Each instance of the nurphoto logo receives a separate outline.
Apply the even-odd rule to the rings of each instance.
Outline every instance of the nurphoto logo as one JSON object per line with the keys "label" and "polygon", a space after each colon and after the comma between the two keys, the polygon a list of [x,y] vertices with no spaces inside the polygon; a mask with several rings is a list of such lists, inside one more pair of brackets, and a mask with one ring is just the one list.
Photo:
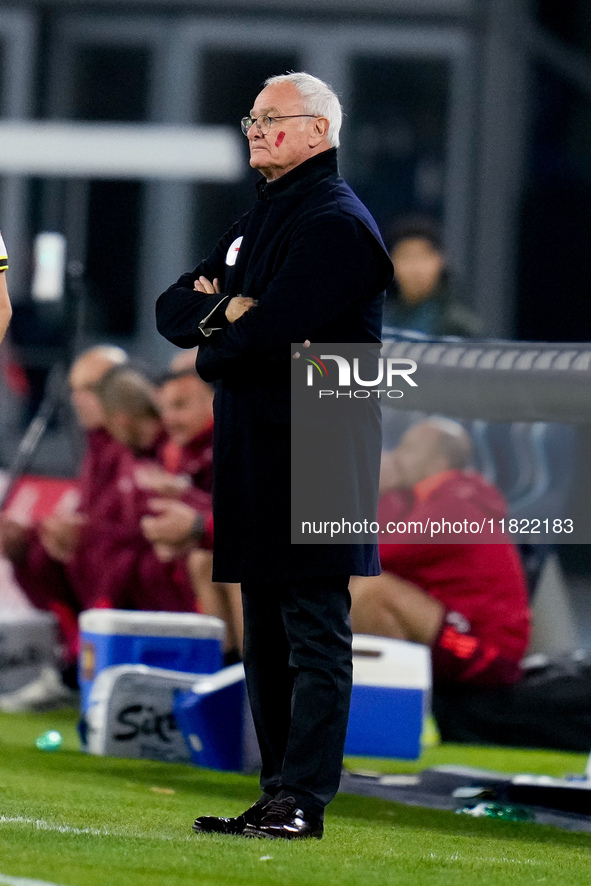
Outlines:
{"label": "nurphoto logo", "polygon": [[[318,356],[311,355],[306,358],[308,364],[307,368],[306,385],[313,388],[318,373],[322,382],[329,379],[329,372],[325,361],[335,361],[338,373],[336,388],[319,388],[317,397],[340,397],[366,399],[374,395],[380,398],[382,394],[393,399],[398,399],[404,396],[404,392],[392,386],[401,379],[410,387],[417,387],[417,383],[410,376],[418,369],[415,360],[386,357],[380,357],[371,363],[375,370],[375,379],[361,378],[360,361],[358,357],[354,357],[351,361],[343,356],[335,354],[322,354]],[[334,374],[334,365],[331,364],[332,374]],[[354,388],[353,383],[360,387]],[[385,383],[385,388],[379,386]],[[343,388],[348,390],[338,390]]]}

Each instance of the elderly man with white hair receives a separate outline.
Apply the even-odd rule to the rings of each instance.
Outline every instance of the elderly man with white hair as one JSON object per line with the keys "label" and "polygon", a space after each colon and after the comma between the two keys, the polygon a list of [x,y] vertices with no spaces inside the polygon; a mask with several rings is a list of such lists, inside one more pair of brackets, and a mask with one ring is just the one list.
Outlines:
{"label": "elderly man with white hair", "polygon": [[[182,348],[199,347],[196,368],[205,380],[216,383],[214,410],[214,581],[241,582],[244,617],[244,663],[248,690],[262,757],[261,798],[238,818],[199,817],[194,824],[195,831],[286,839],[323,836],[324,809],[338,790],[348,718],[352,676],[349,579],[352,574],[371,575],[380,572],[376,544],[292,545],[290,529],[291,488],[290,467],[291,440],[290,381],[293,346],[307,341],[380,344],[384,291],[394,271],[373,218],[339,175],[336,158],[342,114],[337,96],[325,83],[306,73],[293,73],[268,79],[241,125],[250,145],[250,165],[261,172],[256,203],[222,238],[210,256],[168,289],[158,300],[157,317],[160,333]],[[380,441],[372,483],[377,492]]]}

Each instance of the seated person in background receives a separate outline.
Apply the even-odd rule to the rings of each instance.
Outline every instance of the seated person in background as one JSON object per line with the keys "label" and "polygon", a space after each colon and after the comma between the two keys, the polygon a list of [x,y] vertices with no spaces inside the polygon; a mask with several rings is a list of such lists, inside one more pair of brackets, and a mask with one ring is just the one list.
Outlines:
{"label": "seated person in background", "polygon": [[453,288],[443,251],[441,235],[437,225],[431,219],[418,216],[402,220],[393,230],[388,245],[395,272],[395,279],[387,290],[384,312],[384,324],[395,327],[414,330],[434,337],[450,335],[470,338],[482,335],[482,325],[479,319],[458,297]]}
{"label": "seated person in background", "polygon": [[158,401],[164,426],[169,439],[163,451],[163,464],[170,472],[190,475],[192,485],[208,493],[212,491],[213,401],[213,388],[199,377],[194,368],[169,373],[160,380],[158,387]]}
{"label": "seated person in background", "polygon": [[115,366],[105,373],[96,387],[96,392],[104,417],[104,425],[110,436],[138,457],[154,458],[166,441],[159,412],[156,403],[156,388],[142,371],[129,364],[122,366]]}
{"label": "seated person in background", "polygon": [[113,488],[109,509],[100,532],[100,541],[95,544],[93,552],[95,564],[94,597],[93,605],[112,608],[196,612],[197,603],[184,558],[162,562],[141,530],[141,520],[148,511],[148,494],[137,480],[137,471],[162,471],[156,460],[161,455],[166,439],[156,401],[156,388],[138,369],[128,366],[119,366],[106,373],[97,387],[97,393],[105,418],[105,427],[125,450]]}
{"label": "seated person in background", "polygon": [[193,367],[168,373],[159,383],[158,399],[163,423],[169,439],[163,450],[163,462],[168,471],[190,478],[192,494],[179,488],[175,495],[171,474],[143,473],[140,478],[143,486],[160,497],[151,497],[149,505],[153,515],[144,517],[142,524],[146,537],[155,544],[157,550],[174,556],[176,552],[188,550],[188,566],[203,612],[223,619],[226,624],[226,653],[240,653],[242,646],[242,619],[240,586],[212,582],[212,567],[213,523],[211,507],[213,415],[213,389],[199,377]]}
{"label": "seated person in background", "polygon": [[520,663],[529,643],[530,621],[526,583],[516,547],[498,531],[498,519],[506,515],[506,505],[499,491],[475,472],[466,469],[472,457],[472,442],[462,426],[446,419],[431,419],[412,426],[402,437],[396,449],[383,454],[379,521],[382,531],[389,521],[423,521],[484,521],[495,520],[495,531],[479,537],[498,539],[498,543],[453,543],[410,532],[388,536],[389,541],[380,544],[382,576],[356,579],[352,582],[352,623],[354,632],[408,640],[431,646],[434,689],[456,684],[485,687],[513,684],[521,676]]}
{"label": "seated person in background", "polygon": [[105,373],[113,367],[125,363],[127,356],[120,348],[106,346],[88,349],[73,362],[69,377],[72,403],[79,423],[86,433],[87,440],[86,451],[80,468],[79,483],[80,500],[76,512],[53,514],[34,527],[25,527],[5,517],[0,517],[0,548],[4,556],[12,563],[16,580],[34,606],[54,613],[58,619],[63,647],[62,657],[65,679],[70,684],[74,683],[78,648],[77,615],[90,606],[93,594],[94,576],[88,565],[104,519],[124,448],[112,438],[104,428],[104,414],[96,395],[96,386]]}

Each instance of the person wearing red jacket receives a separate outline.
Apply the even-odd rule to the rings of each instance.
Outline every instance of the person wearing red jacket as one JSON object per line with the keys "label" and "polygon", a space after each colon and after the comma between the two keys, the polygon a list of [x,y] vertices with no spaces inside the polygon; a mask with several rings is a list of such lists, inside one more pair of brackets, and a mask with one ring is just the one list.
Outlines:
{"label": "person wearing red jacket", "polygon": [[[500,492],[477,473],[466,469],[472,454],[471,440],[460,424],[443,419],[431,419],[409,428],[394,451],[383,454],[379,516],[381,534],[380,555],[383,571],[380,577],[358,579],[353,587],[352,623],[355,632],[409,640],[431,646],[434,687],[455,684],[488,687],[512,684],[520,678],[520,662],[529,643],[530,619],[526,582],[517,549],[500,530],[508,507]],[[483,528],[479,533],[453,535],[453,524]],[[437,527],[437,533],[415,534],[418,527]],[[445,526],[447,535],[439,535],[439,529]]]}
{"label": "person wearing red jacket", "polygon": [[79,503],[75,512],[50,515],[35,526],[26,527],[4,516],[0,520],[0,549],[12,564],[16,580],[35,607],[53,612],[58,620],[63,647],[62,662],[67,681],[74,682],[78,648],[78,613],[92,604],[93,573],[87,569],[88,558],[97,539],[97,528],[102,526],[108,513],[112,487],[125,451],[124,447],[110,436],[104,426],[104,415],[96,394],[96,385],[109,369],[126,361],[128,356],[118,347],[99,346],[85,351],[73,362],[69,377],[72,402],[79,422],[86,433],[87,443],[79,474]]}
{"label": "person wearing red jacket", "polygon": [[213,389],[199,377],[194,368],[170,372],[160,379],[158,387],[158,402],[164,424],[169,440],[163,454],[164,465],[170,471],[189,475],[193,486],[211,494],[213,478]]}
{"label": "person wearing red jacket", "polygon": [[25,528],[3,517],[0,530],[3,552],[12,562],[16,579],[34,606],[54,612],[58,620],[64,645],[63,666],[65,680],[74,684],[79,645],[78,614],[92,607],[193,612],[198,608],[186,561],[162,563],[141,531],[140,520],[147,511],[148,494],[135,483],[135,472],[140,461],[156,459],[166,439],[148,381],[122,361],[128,359],[119,349],[93,348],[75,360],[70,375],[72,399],[80,424],[87,430],[87,448],[80,471],[80,500],[76,512],[55,514],[45,519],[37,526]]}
{"label": "person wearing red jacket", "polygon": [[[149,502],[152,513],[142,520],[144,533],[163,557],[173,557],[188,550],[188,567],[195,590],[204,612],[221,618],[227,624],[225,649],[229,661],[241,653],[242,645],[242,614],[240,590],[237,584],[212,582],[213,521],[211,492],[212,488],[213,434],[213,389],[199,377],[193,367],[182,367],[169,373],[160,380],[158,398],[163,424],[169,439],[162,452],[162,463],[168,474],[144,474],[142,479],[146,487],[156,494]],[[189,485],[174,487],[180,477],[185,477]]]}
{"label": "person wearing red jacket", "polygon": [[[106,429],[125,449],[112,489],[111,510],[100,533],[102,539],[94,546],[95,596],[93,605],[112,608],[180,612],[193,612],[199,608],[185,558],[161,558],[141,531],[141,520],[148,512],[149,493],[138,480],[138,472],[160,471],[161,456],[167,440],[156,402],[156,389],[150,380],[139,370],[128,365],[113,368],[105,374],[96,390],[104,413]],[[171,482],[180,480],[173,476]]]}
{"label": "person wearing red jacket", "polygon": [[196,544],[209,551],[213,545],[213,523],[211,501],[212,479],[212,448],[213,428],[212,405],[213,392],[197,375],[194,369],[185,369],[179,372],[170,372],[161,379],[157,394],[158,406],[166,436],[159,452],[158,463],[141,465],[136,472],[136,481],[148,496],[146,515],[142,523],[146,538],[154,544],[162,559],[170,559],[189,550]]}

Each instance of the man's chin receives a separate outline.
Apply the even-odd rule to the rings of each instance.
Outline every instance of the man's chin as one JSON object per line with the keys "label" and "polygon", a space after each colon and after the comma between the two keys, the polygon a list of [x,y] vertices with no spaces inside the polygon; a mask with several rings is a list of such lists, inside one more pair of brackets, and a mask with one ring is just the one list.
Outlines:
{"label": "man's chin", "polygon": [[[255,169],[259,172],[268,180],[270,180],[274,177],[272,167],[269,167],[265,160],[265,159],[269,160],[263,156],[259,158],[255,156],[250,158],[250,164],[251,168]],[[261,154],[265,154],[262,151]]]}
{"label": "man's chin", "polygon": [[267,152],[263,151],[258,151],[254,154],[250,156],[250,164],[252,168],[260,169],[265,166],[265,159],[269,160]]}

